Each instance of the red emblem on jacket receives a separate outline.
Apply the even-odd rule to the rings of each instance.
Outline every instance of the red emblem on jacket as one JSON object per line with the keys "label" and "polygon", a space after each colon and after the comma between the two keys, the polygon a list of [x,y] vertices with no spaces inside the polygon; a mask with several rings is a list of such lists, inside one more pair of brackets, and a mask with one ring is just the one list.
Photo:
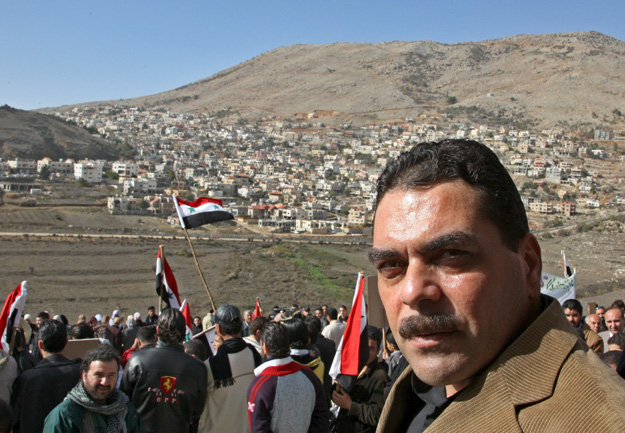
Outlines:
{"label": "red emblem on jacket", "polygon": [[160,379],[160,388],[163,393],[168,394],[169,394],[174,390],[175,386],[177,380],[176,377],[168,376],[162,376]]}

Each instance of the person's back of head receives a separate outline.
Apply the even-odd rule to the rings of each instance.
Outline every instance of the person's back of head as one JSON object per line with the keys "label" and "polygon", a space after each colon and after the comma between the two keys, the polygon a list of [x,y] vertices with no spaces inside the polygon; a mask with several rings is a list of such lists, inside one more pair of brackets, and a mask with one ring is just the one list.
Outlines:
{"label": "person's back of head", "polygon": [[43,322],[39,330],[39,338],[45,351],[51,354],[55,354],[60,352],[65,348],[68,339],[66,326],[61,322],[49,319]]}
{"label": "person's back of head", "polygon": [[624,311],[625,309],[625,303],[623,300],[619,299],[617,299],[611,304],[610,308],[618,308],[622,310],[620,311]]}
{"label": "person's back of head", "polygon": [[328,316],[330,320],[337,320],[338,316],[338,312],[336,308],[332,307],[328,307],[326,311],[326,315]]}
{"label": "person's back of head", "polygon": [[140,341],[142,345],[151,344],[155,344],[156,340],[156,327],[151,325],[147,326],[144,326],[139,329],[137,333],[136,338]]}
{"label": "person's back of head", "polygon": [[169,308],[161,312],[157,322],[157,335],[160,342],[167,343],[180,344],[184,341],[186,330],[186,322],[181,312],[176,309]]}
{"label": "person's back of head", "polygon": [[321,328],[321,323],[318,317],[308,315],[304,320],[307,327],[310,344],[315,344],[318,338]]}
{"label": "person's back of head", "polygon": [[619,333],[611,336],[607,341],[609,347],[614,346],[618,347],[618,350],[622,350],[621,351],[625,350],[625,334],[621,333]]}
{"label": "person's back of head", "polygon": [[75,340],[83,339],[94,338],[94,332],[92,328],[86,322],[81,322],[74,325],[71,329],[70,333],[70,337]]}
{"label": "person's back of head", "polygon": [[264,316],[258,316],[251,321],[250,326],[250,335],[252,335],[256,336],[259,330],[260,331],[261,331],[264,325],[269,322],[269,318]]}
{"label": "person's back of head", "polygon": [[261,334],[261,341],[264,345],[267,355],[276,358],[283,358],[288,356],[290,352],[289,343],[289,338],[285,326],[281,323],[272,321],[267,323],[263,328]]}
{"label": "person's back of head", "polygon": [[225,304],[218,308],[215,314],[215,321],[221,331],[222,335],[225,335],[233,337],[240,337],[242,328],[242,317],[240,311],[236,306]]}
{"label": "person's back of head", "polygon": [[187,341],[183,344],[185,353],[189,354],[189,355],[193,356],[201,361],[205,361],[208,357],[208,352],[206,346],[200,341],[196,339],[194,339]]}
{"label": "person's back of head", "polygon": [[620,359],[622,354],[622,351],[616,350],[611,350],[601,355],[600,359],[615,370],[616,370]]}
{"label": "person's back of head", "polygon": [[284,321],[283,324],[286,329],[289,340],[289,344],[291,349],[305,349],[308,344],[308,330],[306,325],[302,319],[296,318],[292,318],[292,319]]}

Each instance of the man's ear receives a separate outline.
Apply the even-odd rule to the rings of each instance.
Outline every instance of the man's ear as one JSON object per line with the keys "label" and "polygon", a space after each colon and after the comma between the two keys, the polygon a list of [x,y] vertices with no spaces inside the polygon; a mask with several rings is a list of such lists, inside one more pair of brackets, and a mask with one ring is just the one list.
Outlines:
{"label": "man's ear", "polygon": [[223,337],[223,335],[221,325],[220,326],[217,322],[215,325],[215,332],[221,336]]}
{"label": "man's ear", "polygon": [[40,340],[38,340],[37,343],[39,351],[45,350],[43,342]]}
{"label": "man's ear", "polygon": [[540,289],[542,274],[542,257],[540,245],[534,235],[528,233],[521,242],[519,250],[524,265],[523,270],[526,282],[526,289],[527,293],[530,298],[536,298],[540,296]]}

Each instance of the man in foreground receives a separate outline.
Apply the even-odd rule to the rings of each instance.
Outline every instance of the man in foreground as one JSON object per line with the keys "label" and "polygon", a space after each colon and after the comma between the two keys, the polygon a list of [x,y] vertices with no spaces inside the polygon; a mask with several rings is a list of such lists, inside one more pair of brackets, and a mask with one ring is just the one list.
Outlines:
{"label": "man in foreground", "polygon": [[159,316],[156,329],[158,341],[154,348],[136,352],[129,359],[122,378],[121,388],[130,398],[140,415],[147,432],[175,432],[186,433],[190,431],[190,425],[198,420],[204,407],[206,396],[206,368],[202,362],[184,353],[182,343],[185,337],[186,327],[185,319],[177,309],[167,309]]}
{"label": "man in foreground", "polygon": [[392,389],[381,416],[377,432],[473,432],[535,431],[562,432],[593,430],[614,431],[625,423],[625,383],[580,341],[555,300],[540,294],[541,252],[536,238],[530,233],[524,208],[515,185],[495,154],[485,146],[472,141],[446,140],[441,142],[419,144],[390,163],[378,180],[373,242],[370,260],[378,270],[378,287],[393,334],[409,364]]}
{"label": "man in foreground", "polygon": [[115,387],[117,381],[119,369],[119,361],[111,346],[103,344],[88,353],[83,361],[81,368],[81,381],[68,393],[67,398],[52,411],[46,419],[43,433],[80,433],[84,432],[145,433],[142,423],[136,410],[126,395]]}

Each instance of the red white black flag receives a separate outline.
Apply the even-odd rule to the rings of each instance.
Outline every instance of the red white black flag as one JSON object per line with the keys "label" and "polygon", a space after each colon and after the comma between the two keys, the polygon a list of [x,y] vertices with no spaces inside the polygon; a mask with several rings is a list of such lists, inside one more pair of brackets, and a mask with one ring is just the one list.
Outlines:
{"label": "red white black flag", "polygon": [[366,364],[369,356],[367,329],[367,320],[365,303],[364,298],[364,287],[365,279],[363,275],[359,273],[356,285],[354,297],[351,310],[342,339],[339,344],[329,374],[336,381],[349,393],[359,374]]}
{"label": "red white black flag", "polygon": [[157,256],[156,271],[156,291],[160,298],[162,293],[163,300],[169,308],[173,308],[180,309],[181,304],[176,281],[174,275],[165,258],[166,257],[161,257],[160,249]]}
{"label": "red white black flag", "polygon": [[5,352],[9,353],[11,340],[13,336],[13,329],[18,326],[25,304],[27,294],[26,281],[24,281],[15,289],[10,293],[6,299],[0,315],[0,340],[2,348]]}
{"label": "red white black flag", "polygon": [[207,224],[221,221],[234,219],[233,215],[224,209],[221,200],[203,197],[201,197],[192,202],[188,202],[173,195],[174,202],[179,219],[182,228],[187,229],[198,227]]}
{"label": "red white black flag", "polygon": [[182,314],[185,319],[186,329],[186,339],[187,341],[192,339],[193,337],[192,326],[192,319],[189,306],[189,305],[186,298],[182,304],[180,308],[180,310]]}

